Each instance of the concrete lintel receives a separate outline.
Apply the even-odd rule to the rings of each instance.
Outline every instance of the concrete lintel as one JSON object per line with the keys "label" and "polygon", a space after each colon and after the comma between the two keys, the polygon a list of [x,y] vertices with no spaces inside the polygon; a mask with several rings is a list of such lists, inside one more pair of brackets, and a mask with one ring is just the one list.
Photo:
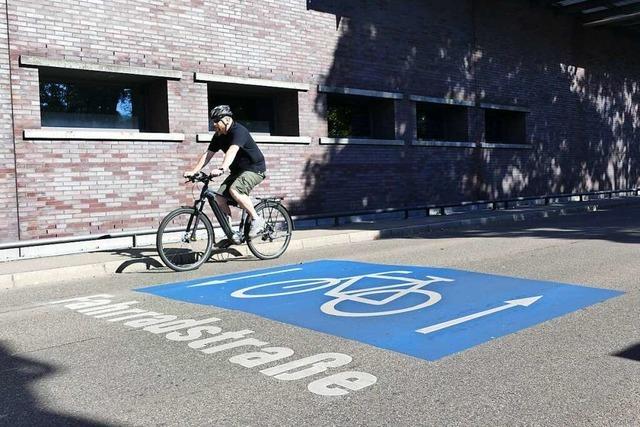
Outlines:
{"label": "concrete lintel", "polygon": [[403,94],[401,93],[369,90],[343,87],[335,87],[322,85],[318,85],[318,92],[352,95],[371,97],[381,98],[396,99],[403,99]]}
{"label": "concrete lintel", "polygon": [[396,140],[376,139],[354,138],[336,138],[320,137],[320,144],[325,145],[367,145],[390,146],[403,146],[406,142],[403,140]]}
{"label": "concrete lintel", "polygon": [[[307,144],[307,145],[311,143],[311,137],[305,136],[296,137],[292,136],[280,136],[266,135],[252,134],[254,141],[258,143],[281,144]],[[207,143],[211,142],[214,133],[201,133],[196,135],[196,141],[199,143]]]}
{"label": "concrete lintel", "polygon": [[230,76],[209,74],[207,73],[196,72],[194,79],[197,82],[209,82],[256,86],[277,88],[290,89],[301,91],[307,91],[311,88],[309,84],[284,81],[278,81],[265,79],[247,78]]}
{"label": "concrete lintel", "polygon": [[137,141],[163,141],[180,142],[184,140],[185,136],[181,133],[161,133],[143,132],[120,130],[77,130],[35,129],[25,129],[22,137],[26,140],[114,140]]}
{"label": "concrete lintel", "polygon": [[20,55],[20,65],[30,67],[40,67],[59,68],[112,73],[158,77],[178,80],[182,78],[182,71],[131,66],[85,62],[81,61],[74,61],[62,59],[56,59],[41,57]]}
{"label": "concrete lintel", "polygon": [[475,106],[475,102],[466,100],[461,100],[449,98],[441,98],[425,96],[415,95],[410,95],[409,100],[417,102],[422,102],[444,104],[451,105],[466,106],[471,107]]}
{"label": "concrete lintel", "polygon": [[521,144],[499,143],[486,143],[482,142],[484,143],[479,143],[480,148],[493,149],[533,149],[533,146],[530,144]]}
{"label": "concrete lintel", "polygon": [[498,104],[488,103],[480,103],[480,107],[486,109],[504,110],[520,112],[526,113],[530,113],[532,111],[528,108],[519,106],[511,105]]}
{"label": "concrete lintel", "polygon": [[466,142],[444,141],[420,140],[413,140],[411,144],[415,146],[436,147],[446,147],[469,148],[475,148],[477,143],[471,142]]}

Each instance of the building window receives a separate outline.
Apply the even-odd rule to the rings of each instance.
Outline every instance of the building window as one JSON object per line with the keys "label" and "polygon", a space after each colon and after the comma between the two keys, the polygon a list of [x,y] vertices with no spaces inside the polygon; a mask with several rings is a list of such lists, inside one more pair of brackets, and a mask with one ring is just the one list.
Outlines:
{"label": "building window", "polygon": [[[208,83],[209,110],[217,105],[225,104],[230,106],[236,120],[247,128],[251,133],[255,134],[285,136],[299,136],[298,103],[298,92],[292,89],[272,88],[267,87],[234,85],[219,83]],[[209,130],[213,130],[210,123]]]}
{"label": "building window", "polygon": [[526,113],[519,111],[513,111],[494,109],[485,109],[485,140],[489,143],[516,144],[525,144],[527,140],[526,135]]}
{"label": "building window", "polygon": [[394,100],[354,95],[347,95],[328,93],[327,98],[328,137],[333,138],[357,138],[390,139],[395,138],[395,115]]}
{"label": "building window", "polygon": [[84,71],[41,68],[39,73],[40,77],[40,94],[41,122],[43,127],[86,128],[131,129],[146,132],[167,132],[169,128],[168,123],[167,92],[166,79],[152,77]]}
{"label": "building window", "polygon": [[468,111],[466,107],[462,106],[433,103],[416,102],[417,136],[418,140],[447,141],[468,141]]}

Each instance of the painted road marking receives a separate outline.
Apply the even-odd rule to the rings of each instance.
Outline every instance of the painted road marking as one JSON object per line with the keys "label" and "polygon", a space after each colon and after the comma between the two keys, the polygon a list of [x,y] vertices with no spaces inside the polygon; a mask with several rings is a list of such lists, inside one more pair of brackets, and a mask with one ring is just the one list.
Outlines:
{"label": "painted road marking", "polygon": [[502,306],[452,320],[416,330],[419,333],[426,334],[460,324],[472,320],[515,307],[520,306],[527,307],[539,300],[543,296],[537,296],[535,297],[526,298],[515,300],[505,301],[506,304]]}
{"label": "painted road marking", "polygon": [[[234,354],[228,360],[232,363],[248,368],[262,368],[259,372],[277,380],[289,382],[313,377],[307,387],[310,392],[324,396],[340,396],[372,386],[377,382],[377,377],[366,372],[346,370],[330,372],[335,368],[341,368],[352,362],[352,357],[342,353],[330,352],[313,355],[294,360],[289,360],[295,353],[290,347],[273,346],[268,342],[245,336],[252,335],[254,331],[247,329],[235,331],[223,331],[222,327],[218,326],[222,319],[215,317],[210,317],[203,319],[179,319],[178,316],[129,307],[140,303],[136,301],[115,302],[113,294],[98,294],[48,302],[46,305],[62,305],[66,308],[96,319],[105,319],[110,322],[121,322],[124,326],[157,335],[163,335],[167,340],[181,343],[191,349],[207,355]],[[329,375],[321,375],[329,370]],[[128,334],[130,338],[136,334]]]}
{"label": "painted road marking", "polygon": [[259,277],[267,276],[277,274],[282,274],[287,272],[298,271],[302,268],[292,268],[288,269],[270,272],[237,277],[232,278],[224,280],[212,280],[196,284],[190,285],[187,287],[200,287],[205,286],[216,285],[226,283],[230,281],[244,280],[245,279]]}
{"label": "painted road marking", "polygon": [[[354,340],[428,360],[436,360],[491,340],[592,305],[622,294],[617,291],[553,282],[532,280],[450,269],[414,266],[395,266],[339,260],[322,260],[291,266],[284,266],[145,288],[138,291],[183,301],[248,312],[271,319]],[[219,283],[214,286],[196,286],[213,282]]]}

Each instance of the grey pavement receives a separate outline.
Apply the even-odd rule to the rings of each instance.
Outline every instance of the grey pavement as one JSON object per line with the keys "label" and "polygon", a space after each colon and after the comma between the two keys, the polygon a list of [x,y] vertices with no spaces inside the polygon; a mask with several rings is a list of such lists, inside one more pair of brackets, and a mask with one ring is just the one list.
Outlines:
{"label": "grey pavement", "polygon": [[[410,236],[290,251],[277,260],[234,259],[229,262],[209,262],[196,271],[175,274],[161,269],[13,289],[0,292],[0,416],[0,425],[217,426],[235,425],[456,426],[638,426],[640,418],[640,319],[638,315],[640,265],[638,258],[640,203],[554,217],[489,223],[431,232],[425,231]],[[488,341],[432,362],[355,340],[247,311],[185,301],[139,292],[141,288],[220,278],[224,275],[303,264],[321,259],[434,269],[453,269],[472,274],[481,273],[510,279],[509,286],[518,287],[516,279],[550,281],[558,285],[618,291],[624,294]],[[254,338],[295,352],[290,359],[250,368],[231,361],[248,347],[209,354],[170,338],[49,302],[104,293],[112,295],[115,302],[138,301],[141,309],[191,319],[217,318],[223,332],[251,330]],[[262,369],[316,355],[336,352],[351,357],[351,363],[297,380],[284,380],[263,374]],[[320,396],[308,390],[314,381],[345,370],[374,374],[377,383],[341,396]],[[280,312],[291,307],[297,316],[313,316],[321,313],[319,306],[300,304],[297,299],[255,301]],[[466,313],[453,311],[453,293],[438,287],[443,296],[438,304],[453,318]],[[387,326],[400,320],[391,317],[358,321],[362,328]],[[427,309],[419,314],[425,325],[436,322],[435,313]],[[490,327],[497,327],[516,319],[512,317],[494,318]],[[201,296],[217,294],[216,286],[202,289]],[[491,285],[469,282],[469,286],[482,286],[491,295]],[[349,320],[341,318],[337,325],[347,328]],[[562,297],[553,304],[571,303]]]}
{"label": "grey pavement", "polygon": [[[497,210],[484,209],[441,215],[418,217],[401,220],[366,221],[354,222],[346,225],[294,231],[288,251],[317,248],[389,238],[406,237],[417,234],[454,228],[475,227],[498,223],[506,223],[586,212],[621,206],[640,206],[640,197],[629,196],[611,199],[603,199],[580,202],[557,203],[544,206],[536,205]],[[159,259],[153,245],[96,252],[7,261],[0,263],[0,290],[75,279],[102,277],[115,273],[131,273],[154,269],[166,269]],[[213,258],[238,257],[251,256],[244,245],[214,252]]]}

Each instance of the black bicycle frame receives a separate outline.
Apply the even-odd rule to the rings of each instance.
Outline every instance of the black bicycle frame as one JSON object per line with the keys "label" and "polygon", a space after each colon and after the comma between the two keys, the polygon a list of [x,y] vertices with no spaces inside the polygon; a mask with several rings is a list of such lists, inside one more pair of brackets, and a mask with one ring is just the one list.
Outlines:
{"label": "black bicycle frame", "polygon": [[[194,202],[194,209],[201,213],[203,212],[205,200],[208,200],[210,206],[217,220],[228,239],[233,240],[234,232],[225,214],[215,200],[216,193],[208,189],[208,181],[203,183],[204,184],[199,199]],[[194,214],[190,219],[186,229],[191,230],[191,222],[195,219],[195,223],[193,229],[191,238],[195,240],[195,235],[198,225],[199,216]],[[240,226],[239,230],[242,230],[246,219],[246,212],[243,210]],[[244,240],[244,233],[241,233],[241,239]]]}

